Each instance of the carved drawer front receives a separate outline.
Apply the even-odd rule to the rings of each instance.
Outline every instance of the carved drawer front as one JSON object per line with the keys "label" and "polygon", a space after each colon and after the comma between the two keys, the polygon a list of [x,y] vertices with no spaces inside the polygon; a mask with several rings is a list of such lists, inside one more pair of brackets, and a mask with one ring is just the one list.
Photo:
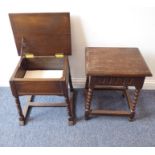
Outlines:
{"label": "carved drawer front", "polygon": [[121,86],[133,86],[142,87],[144,79],[143,77],[91,77],[91,83],[93,86],[98,85],[106,85]]}

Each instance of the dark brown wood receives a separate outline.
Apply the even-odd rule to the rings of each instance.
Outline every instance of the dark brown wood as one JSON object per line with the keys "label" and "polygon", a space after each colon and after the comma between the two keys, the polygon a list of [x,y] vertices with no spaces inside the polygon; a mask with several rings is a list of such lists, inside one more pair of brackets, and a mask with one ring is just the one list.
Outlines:
{"label": "dark brown wood", "polygon": [[70,15],[71,14],[63,12],[65,13],[10,13],[9,15],[13,32],[17,49],[19,55],[21,55],[22,50],[27,53],[32,53],[36,56],[48,56],[55,55],[55,53],[63,53],[66,55],[71,55],[71,38],[70,19]]}
{"label": "dark brown wood", "polygon": [[85,120],[88,120],[89,116],[91,103],[93,92],[94,91],[90,88],[89,87],[87,94],[87,96],[85,108]]}
{"label": "dark brown wood", "polygon": [[[16,44],[18,50],[18,54],[22,56],[10,80],[10,84],[13,96],[15,97],[16,101],[17,108],[21,125],[24,125],[29,115],[31,108],[36,106],[41,107],[54,107],[58,106],[60,107],[68,105],[67,106],[69,118],[68,119],[70,125],[75,124],[75,118],[73,96],[69,94],[68,84],[70,85],[70,89],[74,94],[73,87],[71,77],[70,68],[68,59],[67,55],[71,55],[71,47],[70,20],[69,13],[27,13],[22,14],[9,14],[13,31]],[[63,74],[61,78],[25,78],[25,74],[27,70],[62,70]],[[57,103],[40,103],[34,102],[34,95],[53,95],[64,96],[67,102],[63,104]],[[29,99],[27,104],[22,112],[21,104],[18,97],[23,95],[32,95]],[[34,54],[34,58],[29,58],[25,57],[24,53],[30,53]],[[58,53],[63,53],[65,57],[58,58],[52,55]]]}
{"label": "dark brown wood", "polygon": [[73,93],[74,89],[72,83],[71,74],[69,69],[69,81],[70,89]]}
{"label": "dark brown wood", "polygon": [[[47,58],[46,62],[45,59],[46,57],[39,57],[31,58],[34,60],[29,60],[27,61],[28,65],[22,66],[25,63],[21,63],[26,59],[22,58],[14,72],[13,75],[10,80],[10,84],[13,95],[18,98],[18,96],[25,95],[56,95],[65,96],[66,100],[69,118],[68,121],[70,126],[71,125],[75,124],[75,116],[73,108],[74,108],[73,97],[69,97],[68,92],[69,75],[71,79],[71,75],[67,74],[69,73],[68,63],[68,59],[66,56],[63,58],[61,58],[61,61],[56,61],[54,60],[58,58],[52,58],[48,57]],[[21,69],[22,67],[22,72],[26,73],[26,69],[31,70],[31,64],[32,66],[32,70],[39,69],[41,69],[40,63],[43,62],[42,66],[44,71],[46,68],[50,69],[50,65],[48,67],[48,61],[52,62],[53,61],[59,63],[56,68],[58,69],[62,69],[64,73],[63,72],[63,77],[59,79],[55,79],[49,78],[50,79],[33,78],[25,79],[23,73],[21,75]],[[24,114],[21,113],[22,111],[19,100],[18,103],[16,100],[17,106],[18,104],[17,108],[20,113],[19,112],[20,120],[21,120],[23,114],[23,120],[26,121],[29,115],[30,111],[32,107],[59,107],[66,106],[66,104],[52,103],[39,103],[33,102],[33,96],[30,96],[29,101],[29,103],[25,106],[24,110]],[[39,64],[39,68],[38,67],[38,63],[31,63],[32,61],[35,62],[40,61]],[[73,91],[73,85],[70,90],[71,91]],[[23,126],[25,122],[23,123],[19,123]],[[72,82],[70,79],[70,83],[72,84]],[[53,66],[51,68],[54,69]]]}
{"label": "dark brown wood", "polygon": [[121,91],[125,89],[125,87],[123,86],[111,86],[107,85],[107,86],[100,85],[96,85],[95,88],[95,90],[120,90]]}
{"label": "dark brown wood", "polygon": [[[33,96],[29,96],[31,97],[28,97],[28,101],[23,110],[24,122],[23,124],[21,122],[20,125],[23,125],[26,123],[31,111],[32,107],[66,107],[67,105],[67,103],[55,103],[51,102],[53,103],[49,103],[45,102],[47,103],[35,102],[33,100]],[[69,97],[69,101],[71,101],[71,105],[72,107],[74,103],[72,102],[73,98],[73,93],[71,93],[71,95]],[[75,116],[73,120],[69,120],[69,125],[71,125],[75,124]],[[71,116],[75,114],[73,113],[72,113]],[[20,106],[20,101],[19,104]]]}
{"label": "dark brown wood", "polygon": [[87,90],[88,88],[89,80],[89,76],[87,76],[86,79],[85,89]]}
{"label": "dark brown wood", "polygon": [[68,119],[68,124],[70,125],[74,125],[75,123],[75,116],[74,111],[73,107],[74,109],[73,100],[73,92],[70,92],[70,98],[68,93],[68,89],[67,86],[68,88],[67,84],[66,87],[65,85],[63,89],[64,89],[65,102],[66,100],[68,114],[69,118]]}
{"label": "dark brown wood", "polygon": [[150,76],[152,75],[141,54],[138,49],[139,48],[105,48],[99,47],[97,48],[89,47],[87,48],[86,49],[86,71],[87,75],[101,76],[120,77],[141,77]]}
{"label": "dark brown wood", "polygon": [[143,86],[144,78],[146,77],[121,77],[123,76],[117,77],[103,76],[104,77],[98,76],[91,76],[91,82],[96,84],[95,85],[95,86],[98,85],[115,86],[123,86],[125,87],[126,85],[131,86],[141,87]]}
{"label": "dark brown wood", "polygon": [[113,115],[118,116],[116,115],[121,116],[130,116],[130,112],[125,111],[121,110],[123,111],[119,110],[120,111],[116,110],[117,111],[109,110],[94,110],[89,113],[92,115]]}
{"label": "dark brown wood", "polygon": [[[93,47],[90,47],[86,48],[86,73],[87,77],[86,84],[85,88],[87,93],[86,97],[85,108],[85,117],[86,121],[88,119],[90,115],[107,115],[128,116],[129,120],[133,120],[135,115],[136,105],[138,101],[138,97],[141,89],[142,89],[144,81],[146,76],[152,76],[152,75],[142,56],[139,51],[138,48],[111,48]],[[129,105],[130,112],[126,111],[94,109],[91,109],[91,103],[93,91],[97,89],[110,90],[120,90],[127,99],[128,107]],[[134,100],[131,100],[131,98],[128,92],[128,86],[134,86],[135,88]]]}
{"label": "dark brown wood", "polygon": [[51,103],[47,103],[33,102],[29,102],[29,106],[34,107],[66,107],[66,104],[64,103],[56,103],[58,102],[54,103],[53,102]]}
{"label": "dark brown wood", "polygon": [[135,91],[134,95],[134,99],[132,103],[131,112],[131,117],[130,115],[129,119],[131,122],[133,120],[135,115],[136,105],[137,104],[140,91],[141,90],[136,88]]}
{"label": "dark brown wood", "polygon": [[25,120],[22,110],[20,103],[19,97],[15,97],[16,105],[18,111],[19,117],[19,123],[20,125],[24,125],[25,124]]}

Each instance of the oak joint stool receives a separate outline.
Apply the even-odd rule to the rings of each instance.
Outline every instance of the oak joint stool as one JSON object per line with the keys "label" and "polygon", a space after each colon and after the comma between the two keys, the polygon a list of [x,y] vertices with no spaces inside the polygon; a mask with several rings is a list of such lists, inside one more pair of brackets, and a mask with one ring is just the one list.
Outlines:
{"label": "oak joint stool", "polygon": [[[105,47],[107,48],[101,47],[87,47],[86,50],[86,79],[85,92],[86,96],[85,107],[85,119],[88,120],[91,115],[109,115],[124,116],[128,116],[131,122],[134,118],[139,95],[142,88],[146,76],[152,76],[152,75],[141,54],[138,48],[114,48],[116,47],[111,48]],[[126,97],[130,112],[123,110],[111,110],[95,109],[91,109],[91,104],[93,92],[96,89],[120,90],[124,93],[122,95]],[[131,98],[128,91],[129,86],[134,86],[135,88],[134,96],[133,101]]]}

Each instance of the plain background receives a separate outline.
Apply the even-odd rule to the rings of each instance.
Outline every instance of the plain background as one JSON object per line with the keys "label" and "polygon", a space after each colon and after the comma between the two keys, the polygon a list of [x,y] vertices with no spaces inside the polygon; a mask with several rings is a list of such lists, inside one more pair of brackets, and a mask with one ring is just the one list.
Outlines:
{"label": "plain background", "polygon": [[[145,59],[153,74],[155,74],[155,10],[155,6],[152,1],[128,0],[7,0],[3,1],[0,1],[0,49],[0,86],[7,86],[9,85],[8,81],[17,64],[19,57],[18,58],[8,15],[8,13],[23,12],[70,12],[71,18],[72,46],[72,56],[70,57],[71,71],[74,85],[79,87],[83,87],[85,80],[85,47],[88,46],[118,47],[138,47]],[[146,79],[145,84],[145,88],[151,89],[155,89],[155,77],[151,77]]]}

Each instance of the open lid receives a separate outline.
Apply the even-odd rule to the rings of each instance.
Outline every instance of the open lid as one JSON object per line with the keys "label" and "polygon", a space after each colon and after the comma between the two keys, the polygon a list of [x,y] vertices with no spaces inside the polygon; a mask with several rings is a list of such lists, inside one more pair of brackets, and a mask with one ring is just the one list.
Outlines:
{"label": "open lid", "polygon": [[49,56],[54,55],[57,53],[62,53],[65,55],[71,55],[71,40],[70,19],[70,14],[68,13],[10,13],[9,16],[11,23],[12,28],[17,49],[18,53],[18,55],[22,55],[24,53],[30,53],[34,55],[35,56]]}

